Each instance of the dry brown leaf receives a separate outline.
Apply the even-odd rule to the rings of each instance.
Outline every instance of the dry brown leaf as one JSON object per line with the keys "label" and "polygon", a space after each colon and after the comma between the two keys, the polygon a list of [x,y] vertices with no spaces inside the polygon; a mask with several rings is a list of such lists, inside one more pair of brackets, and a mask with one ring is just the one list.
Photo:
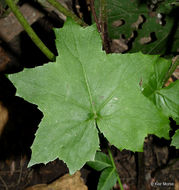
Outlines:
{"label": "dry brown leaf", "polygon": [[25,189],[26,190],[49,190],[47,185],[45,184],[38,184],[33,186],[32,186]]}
{"label": "dry brown leaf", "polygon": [[87,186],[85,185],[83,179],[79,176],[81,176],[81,173],[79,171],[74,174],[72,175],[67,174],[60,178],[48,185],[44,184],[40,184],[30,187],[24,190],[68,190],[66,189],[71,190],[88,190]]}
{"label": "dry brown leaf", "polygon": [[179,181],[176,180],[175,183],[175,190],[179,190]]}
{"label": "dry brown leaf", "polygon": [[51,184],[47,186],[54,190],[58,190],[60,188],[62,190],[67,190],[65,189],[74,190],[87,190],[87,186],[84,185],[84,181],[83,180],[80,176],[81,176],[81,173],[79,171],[77,172],[73,175],[71,175],[67,174],[55,181]]}

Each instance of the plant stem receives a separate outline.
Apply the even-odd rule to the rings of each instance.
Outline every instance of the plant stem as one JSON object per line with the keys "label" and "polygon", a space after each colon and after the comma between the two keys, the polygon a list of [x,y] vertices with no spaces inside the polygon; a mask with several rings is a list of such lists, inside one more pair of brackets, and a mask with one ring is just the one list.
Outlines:
{"label": "plant stem", "polygon": [[[115,164],[114,161],[110,148],[108,146],[108,152],[110,159],[112,163],[113,169],[114,167],[117,173],[117,169]],[[121,190],[125,190],[123,188],[123,186],[120,179],[119,175],[117,175],[117,180]]]}
{"label": "plant stem", "polygon": [[179,64],[179,55],[175,57],[171,66],[169,70],[164,79],[164,83],[162,84],[166,85],[165,84],[171,76],[175,70],[176,68]]}
{"label": "plant stem", "polygon": [[52,61],[56,60],[55,59],[55,56],[46,46],[40,39],[29,24],[22,14],[19,10],[19,9],[15,3],[14,0],[6,0],[7,5],[9,6],[16,17],[27,33],[32,40],[41,51]]}
{"label": "plant stem", "polygon": [[64,14],[65,16],[70,17],[77,23],[82,26],[87,26],[87,24],[82,20],[78,17],[71,11],[66,8],[61,4],[57,1],[55,0],[47,0],[47,2],[51,4],[53,6],[60,12]]}
{"label": "plant stem", "polygon": [[106,0],[100,0],[100,19],[101,29],[103,41],[103,45],[106,52],[107,53],[111,52],[110,51],[110,47],[108,38],[107,23],[107,12],[106,8],[107,4]]}
{"label": "plant stem", "polygon": [[94,0],[90,0],[90,5],[92,14],[94,18],[94,20],[96,23],[98,31],[100,34],[102,39],[103,45],[103,47],[106,52],[106,53],[110,53],[110,47],[108,38],[107,25],[107,21],[106,4],[106,0],[100,0],[100,4],[99,6],[100,8],[99,13],[100,11],[99,16],[99,17],[98,19],[96,13],[95,9]]}
{"label": "plant stem", "polygon": [[90,0],[90,6],[92,14],[94,18],[95,23],[96,21],[97,28],[99,33],[101,33],[101,27],[97,17],[94,4],[94,0]]}

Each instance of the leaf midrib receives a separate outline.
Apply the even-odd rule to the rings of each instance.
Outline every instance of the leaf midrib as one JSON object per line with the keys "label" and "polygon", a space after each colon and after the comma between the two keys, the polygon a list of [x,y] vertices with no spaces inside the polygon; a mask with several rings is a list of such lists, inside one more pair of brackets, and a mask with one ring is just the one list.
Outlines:
{"label": "leaf midrib", "polygon": [[[87,89],[87,90],[89,97],[92,110],[92,111],[94,115],[94,119],[98,118],[97,117],[97,115],[95,107],[93,103],[92,95],[91,92],[87,76],[85,69],[80,59],[79,60],[79,56],[76,56],[72,53],[71,49],[67,46],[66,42],[64,40],[64,44],[69,51],[69,54],[70,52],[72,56],[76,58],[79,62],[82,68],[83,74],[83,75]],[[76,38],[74,41],[76,46],[76,48],[78,55],[79,55],[77,46],[76,42]],[[73,35],[74,37],[76,36],[74,35]]]}
{"label": "leaf midrib", "polygon": [[[86,106],[79,103],[75,100],[71,98],[66,101],[68,102],[85,110],[88,110],[89,112],[89,108]],[[54,93],[51,91],[46,91],[46,89],[44,89],[44,93],[47,94],[61,98],[63,98],[65,101],[66,97],[64,94],[58,94]],[[34,87],[35,85],[37,86],[36,89],[40,88],[38,87],[41,87],[36,84],[33,84]],[[22,81],[23,83],[25,82],[23,81]],[[36,103],[35,101],[34,103]],[[18,95],[18,92],[17,93]]]}
{"label": "leaf midrib", "polygon": [[87,90],[89,95],[91,107],[92,107],[92,110],[94,114],[94,118],[97,118],[97,115],[95,107],[93,101],[91,92],[88,80],[86,72],[83,65],[79,59],[79,61],[82,67],[84,77],[86,86],[87,86]]}
{"label": "leaf midrib", "polygon": [[111,167],[112,170],[107,174],[109,174],[104,182],[103,186],[101,187],[103,187],[107,186],[105,185],[108,181],[115,171],[115,170],[116,169]]}

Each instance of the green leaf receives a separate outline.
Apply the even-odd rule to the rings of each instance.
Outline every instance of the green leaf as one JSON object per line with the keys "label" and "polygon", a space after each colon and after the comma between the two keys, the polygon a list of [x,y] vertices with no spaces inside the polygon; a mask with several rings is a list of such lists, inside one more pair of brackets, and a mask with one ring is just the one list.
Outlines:
{"label": "green leaf", "polygon": [[112,164],[110,160],[107,155],[101,152],[96,152],[95,159],[94,161],[91,161],[87,163],[90,167],[98,171],[100,171],[108,167],[112,167]]}
{"label": "green leaf", "polygon": [[149,82],[145,84],[142,86],[143,94],[151,100],[159,109],[163,111],[163,113],[169,117],[172,117],[175,121],[179,116],[179,80],[175,81],[175,82],[170,84],[168,87],[162,88],[164,85],[166,78],[167,75],[168,77],[168,72],[170,72],[171,66],[171,62],[166,60],[161,60],[156,64],[155,65],[155,72],[151,76]]}
{"label": "green leaf", "polygon": [[171,7],[173,7],[177,6],[178,3],[176,2],[179,0],[165,0],[160,2],[158,7],[157,10],[161,12],[164,12],[168,14],[171,12]]}
{"label": "green leaf", "polygon": [[[173,7],[168,4],[167,9],[163,4],[158,6],[161,7],[160,11],[156,10],[155,12],[148,9],[147,4],[141,1],[135,0],[106,0],[106,5],[108,25],[108,31],[110,39],[118,39],[124,36],[127,41],[133,36],[132,44],[132,48],[129,52],[136,52],[141,51],[148,54],[163,54],[168,47],[168,43],[171,30],[174,25],[174,18],[168,15],[171,11]],[[156,17],[158,13],[166,15],[161,19],[166,21],[164,25],[160,24],[160,19]],[[99,15],[100,4],[101,0],[96,1],[96,9]],[[159,12],[162,10],[164,12]],[[176,50],[171,50],[176,52]],[[152,38],[150,41],[150,37]],[[135,37],[134,35],[135,32]],[[171,45],[171,40],[170,43]]]}
{"label": "green leaf", "polygon": [[162,58],[160,58],[154,65],[154,73],[151,75],[148,83],[142,85],[143,94],[148,97],[154,102],[155,102],[155,91],[161,89],[164,85],[166,78],[167,75],[171,67],[171,61],[166,60]]}
{"label": "green leaf", "polygon": [[179,118],[176,118],[175,121],[176,121],[176,125],[179,125]]}
{"label": "green leaf", "polygon": [[173,137],[172,136],[172,140],[171,145],[175,146],[178,150],[179,148],[179,128],[175,133]]}
{"label": "green leaf", "polygon": [[157,107],[161,108],[166,115],[172,117],[175,121],[175,119],[179,118],[179,80],[175,81],[175,82],[170,84],[169,86],[162,89],[156,91],[155,95],[156,103]]}
{"label": "green leaf", "polygon": [[117,175],[118,175],[115,169],[116,168],[109,167],[111,168],[106,168],[101,174],[100,178],[99,179],[97,190],[110,190],[116,183],[117,179]]}
{"label": "green leaf", "polygon": [[38,105],[44,116],[37,132],[35,140],[32,146],[32,157],[29,165],[40,163],[46,163],[57,158],[61,159],[68,165],[71,174],[79,169],[88,161],[93,161],[95,156],[96,151],[99,147],[98,131],[96,125],[108,140],[113,145],[120,149],[128,149],[134,151],[142,151],[144,138],[149,134],[154,134],[160,137],[168,138],[169,124],[168,117],[161,113],[151,101],[141,93],[141,82],[145,84],[150,80],[150,76],[154,73],[155,64],[160,60],[159,56],[143,55],[142,53],[126,54],[106,54],[102,49],[102,45],[100,36],[95,26],[91,26],[83,28],[76,24],[69,18],[62,29],[55,29],[57,50],[59,55],[54,63],[49,63],[42,66],[31,69],[26,69],[22,72],[8,76],[17,88],[17,94],[28,101]]}

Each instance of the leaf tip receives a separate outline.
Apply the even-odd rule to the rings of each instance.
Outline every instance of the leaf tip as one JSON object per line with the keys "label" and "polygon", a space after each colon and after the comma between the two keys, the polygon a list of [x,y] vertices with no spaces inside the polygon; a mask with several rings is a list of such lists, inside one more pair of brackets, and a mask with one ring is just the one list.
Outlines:
{"label": "leaf tip", "polygon": [[36,164],[37,163],[35,163],[31,160],[30,160],[27,166],[27,168],[29,168]]}

